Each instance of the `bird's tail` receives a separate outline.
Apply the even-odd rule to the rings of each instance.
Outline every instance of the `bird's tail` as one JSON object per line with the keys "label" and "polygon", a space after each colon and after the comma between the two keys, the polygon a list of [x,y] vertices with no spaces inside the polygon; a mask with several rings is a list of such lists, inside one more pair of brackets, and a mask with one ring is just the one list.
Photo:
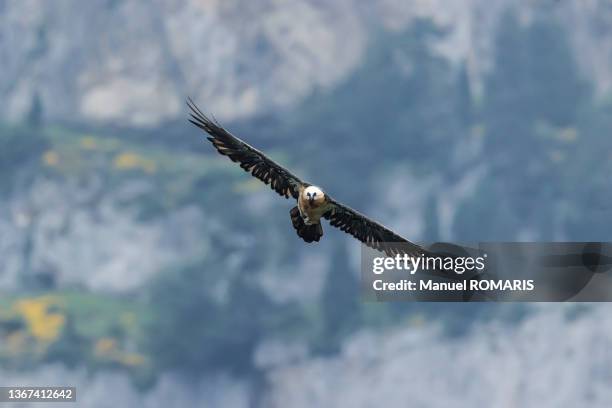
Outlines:
{"label": "bird's tail", "polygon": [[298,207],[297,206],[291,209],[290,214],[293,226],[296,230],[298,236],[302,238],[305,242],[310,243],[316,241],[318,242],[323,234],[322,225],[319,223],[311,225],[306,225],[300,214]]}

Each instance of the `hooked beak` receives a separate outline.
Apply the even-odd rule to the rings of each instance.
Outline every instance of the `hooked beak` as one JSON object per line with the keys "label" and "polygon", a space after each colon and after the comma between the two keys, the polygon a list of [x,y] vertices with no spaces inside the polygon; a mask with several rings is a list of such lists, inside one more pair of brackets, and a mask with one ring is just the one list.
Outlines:
{"label": "hooked beak", "polygon": [[309,205],[310,203],[311,205],[314,201],[314,196],[312,196],[308,198]]}

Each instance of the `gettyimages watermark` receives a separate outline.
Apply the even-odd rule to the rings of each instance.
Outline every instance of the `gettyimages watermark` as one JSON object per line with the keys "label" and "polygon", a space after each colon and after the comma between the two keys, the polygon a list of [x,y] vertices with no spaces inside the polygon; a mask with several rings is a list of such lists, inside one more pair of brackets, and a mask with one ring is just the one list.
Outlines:
{"label": "gettyimages watermark", "polygon": [[425,251],[415,254],[408,245],[397,243],[382,244],[387,254],[363,245],[361,261],[362,295],[368,301],[537,301],[574,301],[579,302],[612,301],[612,243],[586,242],[558,243],[526,243],[509,242],[505,243],[485,243],[457,244],[445,243],[421,244]]}

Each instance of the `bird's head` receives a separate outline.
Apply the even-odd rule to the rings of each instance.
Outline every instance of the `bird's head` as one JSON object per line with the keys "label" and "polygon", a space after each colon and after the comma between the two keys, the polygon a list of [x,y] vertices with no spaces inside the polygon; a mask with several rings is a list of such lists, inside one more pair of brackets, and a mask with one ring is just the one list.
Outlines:
{"label": "bird's head", "polygon": [[322,204],[325,198],[323,191],[319,188],[315,186],[309,186],[304,190],[303,195],[304,199],[308,201],[312,205],[318,205]]}

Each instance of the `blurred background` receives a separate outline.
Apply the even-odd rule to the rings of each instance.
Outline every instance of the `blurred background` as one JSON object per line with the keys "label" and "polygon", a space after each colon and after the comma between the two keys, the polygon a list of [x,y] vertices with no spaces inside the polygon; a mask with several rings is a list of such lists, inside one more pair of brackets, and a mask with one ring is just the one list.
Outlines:
{"label": "blurred background", "polygon": [[80,407],[339,407],[475,407],[609,407],[612,403],[612,313],[606,304],[552,304],[362,303],[359,296],[359,243],[326,225],[324,241],[306,246],[293,231],[288,213],[292,205],[215,152],[200,132],[187,122],[186,96],[232,131],[338,199],[371,216],[413,240],[496,241],[609,241],[612,236],[612,3],[606,0],[333,0],[176,0],[172,1],[118,0],[0,0],[0,385],[76,385]]}

